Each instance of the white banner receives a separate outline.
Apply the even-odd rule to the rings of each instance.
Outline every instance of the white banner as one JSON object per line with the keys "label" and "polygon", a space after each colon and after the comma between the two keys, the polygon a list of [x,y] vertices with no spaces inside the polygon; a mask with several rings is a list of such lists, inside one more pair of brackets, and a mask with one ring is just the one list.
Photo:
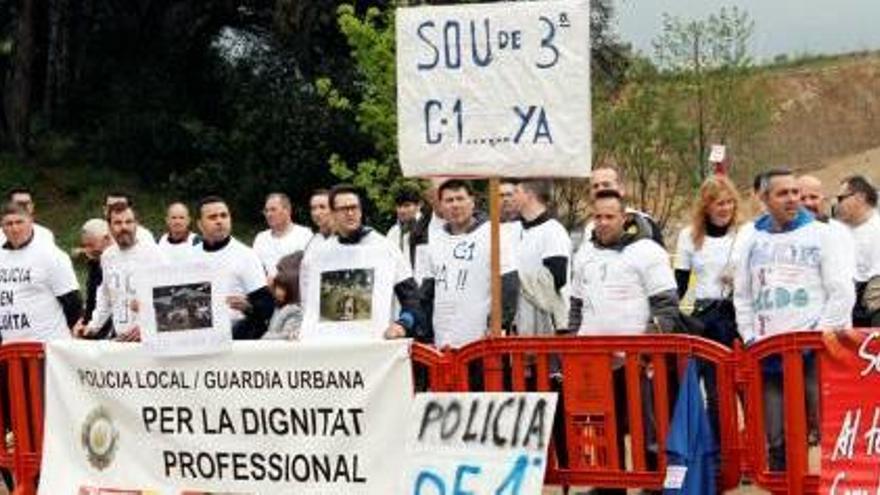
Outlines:
{"label": "white banner", "polygon": [[401,167],[405,176],[453,175],[539,177],[561,176],[584,177],[589,174],[591,159],[590,64],[589,6],[587,0],[559,0],[397,8],[396,14],[398,143]]}
{"label": "white banner", "polygon": [[453,494],[489,495],[505,494],[540,495],[547,463],[547,450],[551,437],[557,397],[555,393],[425,393],[416,396],[406,441],[406,449],[409,465],[403,476],[403,485],[396,493],[418,495]]}
{"label": "white banner", "polygon": [[107,342],[55,341],[46,346],[46,415],[40,495],[109,493],[178,495],[184,493],[299,494],[393,494],[401,472],[389,461],[399,455],[412,398],[411,372],[407,341],[328,345],[279,342],[236,342],[230,352],[182,359],[156,358],[137,345]]}

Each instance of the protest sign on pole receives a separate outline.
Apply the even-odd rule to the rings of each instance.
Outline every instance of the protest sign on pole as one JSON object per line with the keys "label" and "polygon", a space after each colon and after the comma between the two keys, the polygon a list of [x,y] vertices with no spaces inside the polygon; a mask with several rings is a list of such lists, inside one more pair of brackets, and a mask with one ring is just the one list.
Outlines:
{"label": "protest sign on pole", "polygon": [[821,365],[821,435],[822,441],[821,480],[820,493],[874,493],[880,491],[880,398],[874,393],[865,393],[880,389],[880,332],[861,336],[863,339],[857,348],[838,346],[823,354]]}
{"label": "protest sign on pole", "polygon": [[225,300],[225,294],[220,290],[219,277],[216,270],[205,264],[194,262],[184,262],[169,269],[168,265],[140,267],[134,274],[134,285],[139,296],[138,305],[142,339],[145,349],[159,355],[184,355],[217,352],[228,348],[232,341],[229,310]]}
{"label": "protest sign on pole", "polygon": [[175,358],[157,358],[136,345],[108,342],[54,341],[46,349],[46,412],[43,460],[39,494],[96,493],[112,488],[127,493],[224,493],[309,494],[348,493],[384,495],[395,492],[400,469],[388,460],[400,454],[412,393],[408,343],[403,341],[329,345],[283,342],[235,342],[233,352]]}
{"label": "protest sign on pole", "polygon": [[560,0],[552,1],[486,3],[398,8],[396,13],[398,145],[402,172],[407,176],[456,175],[460,176],[585,177],[589,174],[591,154],[589,6],[587,0]]}
{"label": "protest sign on pole", "polygon": [[406,457],[408,464],[403,476],[401,488],[395,493],[416,495],[466,493],[477,495],[507,493],[526,495],[539,495],[542,489],[556,404],[556,393],[424,393],[417,395],[413,404],[406,441]]}

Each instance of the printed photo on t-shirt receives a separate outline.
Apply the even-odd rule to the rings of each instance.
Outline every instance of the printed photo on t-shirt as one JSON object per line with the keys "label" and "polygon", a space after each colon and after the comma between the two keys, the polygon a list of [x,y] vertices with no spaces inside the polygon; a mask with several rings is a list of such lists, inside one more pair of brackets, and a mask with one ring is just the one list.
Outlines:
{"label": "printed photo on t-shirt", "polygon": [[153,307],[155,312],[157,333],[204,329],[212,327],[212,286],[210,282],[200,282],[187,284],[153,287]]}
{"label": "printed photo on t-shirt", "polygon": [[361,269],[339,270],[322,272],[320,279],[320,321],[326,322],[357,321],[370,320],[372,316],[372,303],[374,279],[374,269],[362,268]]}

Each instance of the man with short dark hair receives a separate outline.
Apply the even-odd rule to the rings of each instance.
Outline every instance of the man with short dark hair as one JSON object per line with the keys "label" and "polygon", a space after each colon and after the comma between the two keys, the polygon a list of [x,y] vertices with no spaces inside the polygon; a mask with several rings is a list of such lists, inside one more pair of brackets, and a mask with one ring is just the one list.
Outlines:
{"label": "man with short dark hair", "polygon": [[[643,215],[627,211],[622,196],[615,189],[605,189],[594,193],[592,205],[595,226],[590,239],[585,239],[573,262],[569,330],[580,335],[638,335],[657,331],[666,332],[681,330],[676,281],[666,252],[651,236],[651,228]],[[615,358],[612,364],[613,399],[615,404],[619,462],[624,460],[624,434],[630,431],[625,367],[621,358]],[[656,465],[658,447],[653,417],[653,398],[650,378],[642,372],[640,389],[647,463],[651,466]],[[599,489],[596,494],[625,494],[627,490]]]}
{"label": "man with short dark hair", "polygon": [[263,266],[270,283],[277,271],[276,267],[279,260],[285,255],[304,250],[309,243],[313,235],[310,229],[293,222],[293,210],[291,201],[285,193],[275,192],[266,196],[263,213],[269,228],[257,234],[253,242],[253,249],[257,254]]}
{"label": "man with short dark hair", "polygon": [[651,229],[642,215],[627,212],[622,196],[615,190],[596,191],[593,201],[595,227],[589,240],[585,240],[574,261],[569,328],[580,334],[641,334],[656,328],[665,332],[676,330],[679,320],[677,291],[674,274],[668,260],[668,253],[651,238]]}
{"label": "man with short dark hair", "polygon": [[180,261],[185,261],[189,259],[193,252],[193,247],[201,241],[200,237],[191,231],[190,227],[191,221],[189,211],[186,205],[181,202],[173,202],[167,207],[165,221],[167,230],[162,235],[157,243],[161,251],[164,252],[169,261],[173,262]]}
{"label": "man with short dark hair", "polygon": [[516,189],[518,181],[511,178],[505,178],[500,180],[499,184],[500,204],[500,215],[502,223],[519,221],[520,216],[520,206],[516,199]]}
{"label": "man with short dark hair", "polygon": [[[20,187],[9,190],[6,200],[12,202],[19,204],[27,210],[31,218],[35,219],[35,206],[32,192],[26,188]],[[33,221],[32,223],[36,241],[41,242],[45,241],[55,245],[55,237],[53,232],[49,229]],[[0,246],[7,241],[2,233],[0,233]]]}
{"label": "man with short dark hair", "polygon": [[[856,175],[845,178],[840,185],[840,192],[837,197],[836,216],[849,228],[855,243],[855,277],[857,297],[853,315],[855,327],[880,327],[880,301],[871,301],[873,291],[880,289],[880,215],[877,210],[878,196],[877,189],[863,176]],[[872,290],[867,290],[870,283]]]}
{"label": "man with short dark hair", "polygon": [[[797,180],[789,170],[777,169],[764,173],[760,196],[768,212],[755,222],[755,231],[744,250],[741,264],[737,267],[734,296],[738,329],[746,344],[768,336],[803,330],[829,331],[851,327],[851,313],[855,298],[851,269],[847,269],[847,255],[840,250],[845,249],[827,225],[816,220],[801,204],[801,191]],[[776,357],[765,359],[762,366],[769,465],[772,470],[785,469],[784,431],[782,421],[782,362]],[[808,403],[816,403],[817,384],[813,376],[815,372],[815,359],[809,359],[805,364]]]}
{"label": "man with short dark hair", "polygon": [[327,239],[333,235],[333,224],[329,201],[329,190],[325,189],[317,189],[311,195],[309,201],[311,219],[314,225],[318,230],[310,243],[310,247],[317,241],[322,241]]}
{"label": "man with short dark hair", "polygon": [[[622,198],[626,198],[626,193],[621,172],[618,168],[608,165],[599,165],[591,171],[591,194],[594,199],[600,191],[616,191]],[[651,238],[662,247],[665,247],[664,243],[662,230],[659,226],[649,214],[632,208],[627,208],[627,213],[641,216]],[[593,222],[589,222],[585,228],[583,242],[587,242],[590,239]]]}
{"label": "man with short dark hair", "polygon": [[274,309],[274,300],[266,284],[266,279],[260,259],[255,252],[232,236],[232,218],[225,200],[217,196],[209,196],[200,200],[198,207],[199,216],[198,225],[202,235],[202,244],[196,247],[194,258],[219,271],[219,293],[225,295],[229,309],[233,338],[237,340],[249,340],[260,339],[265,333]]}
{"label": "man with short dark hair", "polygon": [[[331,188],[328,197],[333,219],[334,230],[336,234],[313,249],[307,250],[303,258],[300,284],[301,294],[305,302],[304,306],[309,306],[309,299],[316,297],[309,292],[308,280],[320,280],[321,259],[352,260],[378,256],[390,261],[393,271],[392,290],[400,309],[399,313],[390,315],[393,320],[385,331],[385,338],[411,337],[423,342],[430,342],[431,336],[425,333],[426,328],[420,306],[418,287],[413,278],[411,268],[401,251],[386,238],[371,228],[363,225],[363,198],[359,189],[349,184],[339,184]],[[379,312],[386,308],[373,308]],[[392,308],[388,306],[387,311],[391,314]]]}
{"label": "man with short dark hair", "polygon": [[137,233],[138,221],[134,209],[126,202],[115,202],[108,207],[108,221],[110,233],[115,243],[107,248],[101,256],[102,281],[97,291],[95,308],[87,323],[78,325],[75,330],[78,336],[92,338],[99,334],[108,320],[112,320],[113,328],[112,336],[117,340],[129,342],[140,340],[141,331],[137,305],[137,294],[135,290],[134,275],[139,268],[164,264],[165,258],[154,242],[141,240]]}
{"label": "man with short dark hair", "polygon": [[[461,180],[454,179],[444,182],[439,188],[439,198],[442,203],[447,222],[442,235],[436,235],[429,239],[427,260],[428,268],[422,283],[422,292],[437,347],[460,347],[482,338],[488,333],[491,304],[491,287],[490,254],[491,247],[490,226],[485,216],[476,212],[474,195],[470,184]],[[510,329],[515,316],[518,282],[513,260],[502,250],[501,254],[502,300],[504,304],[503,327]]]}
{"label": "man with short dark hair", "polygon": [[551,198],[552,186],[549,180],[533,179],[517,183],[515,197],[521,216],[521,232],[517,247],[515,260],[520,282],[520,293],[517,305],[517,331],[519,335],[552,335],[559,329],[568,329],[568,307],[561,290],[568,284],[569,263],[571,256],[571,243],[567,231],[551,214],[547,207]]}
{"label": "man with short dark hair", "polygon": [[32,218],[28,209],[22,204],[10,201],[4,205],[0,219],[5,240],[0,253],[0,342],[32,341],[41,342],[70,338],[70,330],[81,316],[82,304],[76,277],[69,257],[52,243],[35,242],[35,233]]}
{"label": "man with short dark hair", "polygon": [[421,208],[422,204],[421,195],[421,191],[414,185],[409,184],[401,187],[399,191],[395,194],[395,202],[396,222],[387,232],[386,237],[408,257],[409,251],[409,240],[410,234],[414,227],[421,217]]}

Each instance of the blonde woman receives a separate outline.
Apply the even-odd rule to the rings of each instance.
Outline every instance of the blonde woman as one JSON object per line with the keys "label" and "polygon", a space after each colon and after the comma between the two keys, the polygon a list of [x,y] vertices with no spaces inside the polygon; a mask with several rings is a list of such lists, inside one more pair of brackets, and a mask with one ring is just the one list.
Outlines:
{"label": "blonde woman", "polygon": [[[739,227],[740,199],[734,184],[725,176],[715,176],[705,180],[700,187],[698,201],[695,205],[690,225],[683,229],[679,235],[675,260],[675,271],[679,298],[687,292],[692,273],[695,280],[695,302],[693,315],[705,325],[704,337],[730,347],[738,337],[732,296],[733,292],[732,282],[735,269],[737,245],[743,236],[738,234]],[[713,365],[701,361],[700,371],[705,383],[709,417],[717,440],[718,436],[718,399],[716,371]]]}

